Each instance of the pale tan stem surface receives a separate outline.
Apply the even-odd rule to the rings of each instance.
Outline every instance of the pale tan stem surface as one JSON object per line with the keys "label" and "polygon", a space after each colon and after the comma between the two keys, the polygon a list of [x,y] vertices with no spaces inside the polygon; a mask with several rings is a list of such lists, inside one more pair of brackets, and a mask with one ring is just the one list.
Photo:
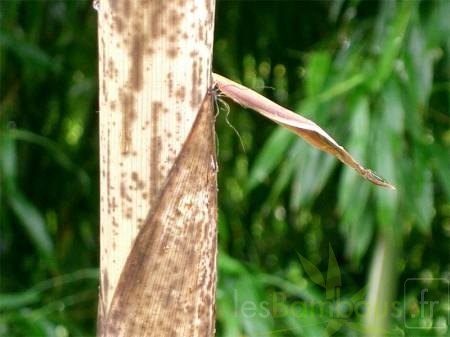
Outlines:
{"label": "pale tan stem surface", "polygon": [[[214,0],[159,1],[137,0],[113,1],[100,0],[96,5],[98,12],[99,72],[100,84],[100,239],[101,243],[100,260],[101,281],[99,311],[99,334],[111,336],[121,335],[190,336],[209,335],[198,328],[207,326],[210,332],[213,318],[215,266],[215,198],[211,193],[211,186],[215,184],[215,178],[206,174],[194,183],[204,189],[190,193],[188,186],[184,189],[186,200],[203,207],[203,217],[195,217],[199,232],[186,231],[191,224],[184,221],[179,207],[171,207],[172,214],[163,208],[157,211],[165,217],[151,224],[152,215],[161,207],[162,190],[168,183],[167,178],[185,143],[200,110],[211,109],[203,102],[209,88],[213,36]],[[183,248],[185,243],[193,244],[195,235],[206,239],[202,246],[196,246],[189,265],[183,265],[185,251],[175,249],[178,245]],[[130,254],[138,236],[149,231],[162,234],[134,249],[142,258]],[[214,136],[211,137],[206,160],[202,156],[202,165],[210,166],[215,159],[213,149]],[[163,238],[168,249],[166,253],[143,251],[145,247],[152,249],[161,245]],[[176,322],[174,330],[163,329],[163,320]],[[124,303],[124,297],[131,301],[119,308],[111,303]],[[190,302],[193,307],[182,306],[182,300]],[[157,322],[160,328],[149,333],[149,327],[155,328]],[[125,283],[134,284],[131,290]],[[131,262],[140,269],[130,267]],[[118,290],[119,279],[123,286]],[[188,293],[187,285],[193,286]],[[137,307],[132,304],[139,303],[141,307]]]}

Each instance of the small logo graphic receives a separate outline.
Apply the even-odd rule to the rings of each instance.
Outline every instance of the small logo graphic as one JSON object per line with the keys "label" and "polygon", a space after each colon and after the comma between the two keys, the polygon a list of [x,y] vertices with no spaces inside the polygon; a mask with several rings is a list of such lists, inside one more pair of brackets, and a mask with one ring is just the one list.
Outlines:
{"label": "small logo graphic", "polygon": [[[410,329],[443,329],[445,334],[449,326],[450,305],[449,288],[450,278],[410,278],[405,281],[403,306],[401,301],[384,300],[377,298],[373,304],[368,293],[376,283],[369,283],[355,292],[350,293],[342,291],[343,287],[339,265],[331,245],[329,245],[328,265],[326,273],[322,273],[313,263],[297,252],[299,258],[305,274],[309,279],[323,290],[318,289],[299,300],[292,301],[285,292],[274,292],[271,300],[257,302],[253,300],[251,291],[246,291],[244,297],[248,296],[249,300],[242,300],[236,288],[234,294],[235,316],[245,319],[258,319],[262,322],[288,317],[299,320],[300,327],[315,325],[314,331],[320,331],[323,326],[325,336],[331,336],[339,332],[345,334],[350,331],[352,335],[389,336],[397,335],[403,328]],[[391,328],[390,320],[394,321],[396,326]],[[270,323],[265,331],[270,331]],[[269,332],[260,332],[261,336]],[[289,328],[282,331],[287,331],[295,328]],[[403,319],[403,327],[400,326]]]}
{"label": "small logo graphic", "polygon": [[[369,284],[365,286],[350,298],[346,299],[341,299],[340,292],[342,285],[340,269],[333,250],[330,243],[329,248],[329,253],[328,266],[326,276],[326,281],[318,268],[313,264],[297,252],[304,270],[310,279],[315,283],[325,289],[325,303],[331,304],[332,306],[336,306],[337,310],[329,311],[327,316],[328,322],[325,328],[326,335],[331,336],[345,326],[355,331],[364,332],[364,325],[358,322],[351,320],[351,316],[360,317],[364,315],[365,298]],[[378,333],[387,332],[382,329],[375,329]]]}
{"label": "small logo graphic", "polygon": [[[406,328],[413,329],[437,329],[446,328],[449,323],[450,314],[446,308],[450,299],[450,283],[449,279],[441,278],[408,278],[404,284],[404,324]],[[436,321],[442,321],[443,318],[446,322],[440,326],[435,324]],[[436,294],[442,294],[443,291],[447,294],[447,300]],[[412,299],[407,295],[412,293],[418,296]]]}

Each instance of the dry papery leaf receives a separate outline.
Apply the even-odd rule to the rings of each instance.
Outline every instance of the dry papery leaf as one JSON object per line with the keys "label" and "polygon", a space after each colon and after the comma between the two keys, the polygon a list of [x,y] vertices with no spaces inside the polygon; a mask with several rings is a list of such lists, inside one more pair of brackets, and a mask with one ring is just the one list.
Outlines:
{"label": "dry papery leaf", "polygon": [[333,155],[345,164],[351,167],[355,170],[362,176],[373,184],[395,190],[395,187],[380,177],[371,170],[364,167],[357,161],[325,131],[312,121],[281,106],[252,90],[244,86],[217,74],[213,73],[213,86],[226,96],[243,106],[250,108],[260,113],[274,122],[289,129],[317,148]]}

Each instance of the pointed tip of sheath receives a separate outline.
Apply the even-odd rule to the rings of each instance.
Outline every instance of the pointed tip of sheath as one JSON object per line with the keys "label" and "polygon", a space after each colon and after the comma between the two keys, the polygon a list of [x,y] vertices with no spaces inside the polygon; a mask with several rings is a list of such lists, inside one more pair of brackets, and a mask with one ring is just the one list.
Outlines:
{"label": "pointed tip of sheath", "polygon": [[369,170],[367,175],[366,176],[367,179],[374,184],[379,186],[387,188],[392,190],[396,190],[396,187],[388,182],[384,179],[379,176],[374,172],[370,170]]}

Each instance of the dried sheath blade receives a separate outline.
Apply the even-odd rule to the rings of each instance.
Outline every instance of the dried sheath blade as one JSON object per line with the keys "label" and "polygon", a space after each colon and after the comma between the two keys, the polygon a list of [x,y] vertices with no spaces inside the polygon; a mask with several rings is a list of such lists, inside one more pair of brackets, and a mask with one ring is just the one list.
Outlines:
{"label": "dried sheath blade", "polygon": [[328,134],[316,124],[310,120],[295,113],[281,106],[252,90],[244,86],[217,74],[213,73],[213,81],[216,88],[225,95],[241,105],[252,109],[260,113],[271,120],[289,129],[317,148],[333,155],[345,164],[353,168],[363,177],[376,185],[389,188],[395,190],[394,186],[390,184],[370,170],[365,168],[360,164],[341,146]]}

